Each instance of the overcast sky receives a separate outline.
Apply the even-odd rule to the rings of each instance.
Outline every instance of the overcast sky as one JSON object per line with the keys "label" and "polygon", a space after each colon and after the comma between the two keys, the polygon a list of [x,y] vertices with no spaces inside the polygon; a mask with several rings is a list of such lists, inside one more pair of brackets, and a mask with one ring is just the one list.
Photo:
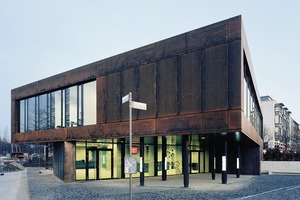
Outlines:
{"label": "overcast sky", "polygon": [[246,33],[259,92],[260,95],[269,95],[278,102],[283,102],[292,113],[293,118],[300,124],[300,94],[299,90],[300,68],[300,1],[296,0],[283,1],[279,0],[250,1],[234,0],[219,1],[211,0],[151,0],[147,1],[135,0],[124,1],[80,0],[28,0],[24,1],[18,0],[11,1],[7,0],[0,0],[0,79],[1,83],[0,94],[0,130],[1,134],[7,126],[10,132],[10,100],[11,89],[93,62],[127,51],[195,29],[226,19],[236,16],[241,14]]}

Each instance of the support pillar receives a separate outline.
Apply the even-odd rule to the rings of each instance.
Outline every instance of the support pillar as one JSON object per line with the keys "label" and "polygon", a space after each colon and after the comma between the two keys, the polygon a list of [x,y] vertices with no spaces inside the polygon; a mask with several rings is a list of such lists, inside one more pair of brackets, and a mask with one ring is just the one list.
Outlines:
{"label": "support pillar", "polygon": [[144,137],[140,137],[140,186],[144,186]]}
{"label": "support pillar", "polygon": [[45,154],[45,161],[46,165],[45,163],[45,168],[48,169],[49,167],[49,145],[50,144],[46,143]]}
{"label": "support pillar", "polygon": [[154,138],[154,161],[155,167],[154,172],[154,176],[158,176],[158,138],[156,135]]}
{"label": "support pillar", "polygon": [[182,138],[182,148],[183,164],[183,172],[184,178],[183,183],[184,181],[184,187],[189,187],[189,175],[188,158],[189,152],[188,145],[188,141],[189,135],[183,135]]}
{"label": "support pillar", "polygon": [[236,163],[237,161],[236,166],[237,170],[236,173],[236,177],[239,178],[240,178],[240,144],[238,144],[237,149],[237,159]]}
{"label": "support pillar", "polygon": [[126,150],[125,145],[125,140],[123,137],[121,140],[121,159],[122,157],[121,162],[121,178],[125,178],[125,165],[123,157],[124,159],[125,157],[125,148]]}
{"label": "support pillar", "polygon": [[162,179],[164,182],[167,178],[167,141],[166,136],[162,136]]}
{"label": "support pillar", "polygon": [[227,184],[227,141],[225,141],[224,144],[224,152],[222,158],[222,184]]}
{"label": "support pillar", "polygon": [[215,180],[216,164],[216,160],[215,149],[215,139],[213,142],[212,155],[213,155],[213,159],[212,163],[213,161],[212,172],[212,180]]}

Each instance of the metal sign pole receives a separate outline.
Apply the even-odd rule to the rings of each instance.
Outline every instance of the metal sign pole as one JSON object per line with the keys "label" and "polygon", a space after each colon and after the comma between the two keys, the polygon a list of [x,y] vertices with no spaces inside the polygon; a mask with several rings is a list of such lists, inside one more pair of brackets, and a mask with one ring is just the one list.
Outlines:
{"label": "metal sign pole", "polygon": [[[130,145],[129,150],[129,159],[124,159],[126,160],[125,165],[125,172],[127,169],[129,174],[129,186],[130,200],[132,200],[132,173],[136,173],[136,160],[132,160],[132,109],[147,110],[147,104],[139,102],[132,101],[132,94],[131,92],[123,97],[122,98],[122,104],[129,102],[129,147]],[[126,164],[127,162],[132,163],[127,165],[130,165],[128,166],[126,166],[127,164]],[[132,167],[132,165],[134,165],[134,169],[133,171]],[[128,169],[126,168],[130,168]]]}
{"label": "metal sign pole", "polygon": [[[131,106],[132,100],[132,94],[130,91],[129,96],[129,142],[130,150],[129,148],[130,154],[130,159],[132,156],[132,104]],[[132,200],[132,175],[130,172],[129,177],[130,175],[129,184],[130,200]]]}

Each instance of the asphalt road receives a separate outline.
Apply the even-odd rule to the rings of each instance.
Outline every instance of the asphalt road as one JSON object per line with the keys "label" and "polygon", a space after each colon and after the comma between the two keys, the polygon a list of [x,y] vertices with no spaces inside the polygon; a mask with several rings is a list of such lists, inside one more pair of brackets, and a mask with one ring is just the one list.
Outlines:
{"label": "asphalt road", "polygon": [[[191,188],[175,187],[169,182],[165,182],[163,186],[146,186],[142,187],[134,185],[133,190],[133,199],[252,199],[260,199],[258,200],[267,199],[277,200],[294,199],[300,199],[300,175],[262,175],[249,178],[245,181],[238,182],[225,185],[218,183],[205,188]],[[44,173],[40,173],[34,168],[28,168],[27,172],[28,190],[29,200],[44,200],[89,199],[129,199],[129,194],[128,185],[119,182],[125,180],[101,181],[89,181],[66,183],[61,181],[51,174]]]}

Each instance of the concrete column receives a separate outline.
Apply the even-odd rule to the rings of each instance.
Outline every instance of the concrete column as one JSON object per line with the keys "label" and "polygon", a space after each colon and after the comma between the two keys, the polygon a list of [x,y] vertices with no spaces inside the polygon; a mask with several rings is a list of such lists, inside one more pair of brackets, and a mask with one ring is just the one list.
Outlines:
{"label": "concrete column", "polygon": [[64,177],[64,181],[66,182],[70,182],[75,181],[75,164],[74,164],[76,159],[75,158],[75,142],[64,142]]}

